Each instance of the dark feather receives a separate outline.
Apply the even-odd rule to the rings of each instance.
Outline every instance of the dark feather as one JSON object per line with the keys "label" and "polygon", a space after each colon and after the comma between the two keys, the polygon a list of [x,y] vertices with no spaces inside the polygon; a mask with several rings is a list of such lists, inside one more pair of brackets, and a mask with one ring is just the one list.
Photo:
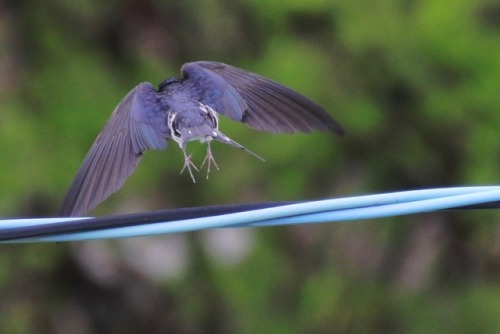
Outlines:
{"label": "dark feather", "polygon": [[78,216],[91,210],[98,204],[122,187],[123,183],[134,170],[144,151],[148,149],[166,149],[169,132],[166,123],[166,112],[160,110],[156,102],[156,92],[150,84],[144,83],[134,88],[120,103],[116,108],[102,131],[95,141],[85,158],[75,179],[66,195],[60,215],[65,216]]}
{"label": "dark feather", "polygon": [[193,84],[188,87],[197,87],[193,91],[195,98],[199,98],[201,102],[208,104],[218,112],[234,120],[241,121],[256,129],[268,132],[310,132],[311,130],[332,131],[342,135],[344,132],[341,126],[321,107],[312,101],[285,86],[256,74],[223,63],[204,61],[184,64],[181,70],[187,85],[192,80]]}

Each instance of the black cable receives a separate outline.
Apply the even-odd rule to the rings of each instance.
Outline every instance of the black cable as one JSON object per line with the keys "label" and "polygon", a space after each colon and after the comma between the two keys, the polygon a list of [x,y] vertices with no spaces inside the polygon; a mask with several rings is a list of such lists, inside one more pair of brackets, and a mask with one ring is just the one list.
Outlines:
{"label": "black cable", "polygon": [[108,216],[70,221],[66,221],[44,225],[28,226],[0,229],[0,241],[5,241],[37,237],[42,237],[72,233],[96,231],[100,230],[157,223],[161,223],[185,219],[200,218],[261,209],[299,203],[298,201],[295,202],[277,202],[238,204],[220,205],[163,210],[129,214]]}

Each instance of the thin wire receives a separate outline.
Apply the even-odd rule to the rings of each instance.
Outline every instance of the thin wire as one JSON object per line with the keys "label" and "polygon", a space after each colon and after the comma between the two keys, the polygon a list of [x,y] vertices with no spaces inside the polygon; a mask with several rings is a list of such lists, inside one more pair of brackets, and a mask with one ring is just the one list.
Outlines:
{"label": "thin wire", "polygon": [[81,217],[77,218],[58,218],[20,219],[0,221],[0,241],[5,242],[54,242],[131,237],[184,232],[213,228],[230,227],[254,227],[293,224],[318,223],[370,219],[456,208],[467,209],[487,207],[497,207],[500,200],[500,186],[486,186],[482,187],[460,187],[418,190],[305,202],[271,203],[263,203],[189,208],[96,218]]}

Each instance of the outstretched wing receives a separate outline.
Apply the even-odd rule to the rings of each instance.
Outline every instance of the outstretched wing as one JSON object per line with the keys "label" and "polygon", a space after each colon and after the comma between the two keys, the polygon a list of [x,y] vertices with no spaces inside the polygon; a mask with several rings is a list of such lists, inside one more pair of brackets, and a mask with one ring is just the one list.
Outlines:
{"label": "outstretched wing", "polygon": [[65,198],[60,216],[78,216],[88,212],[119,189],[134,170],[144,151],[148,149],[165,149],[170,134],[167,125],[167,113],[161,110],[156,101],[156,91],[150,83],[141,83],[131,91],[125,97],[116,108],[102,131],[93,144],[85,158]]}
{"label": "outstretched wing", "polygon": [[310,132],[311,130],[332,131],[340,135],[344,133],[342,127],[321,107],[307,98],[292,90],[276,82],[258,75],[223,63],[203,61],[184,64],[181,69],[183,76],[183,85],[192,92],[193,96],[201,102],[208,105],[218,112],[234,120],[243,122],[256,129],[269,132]]}

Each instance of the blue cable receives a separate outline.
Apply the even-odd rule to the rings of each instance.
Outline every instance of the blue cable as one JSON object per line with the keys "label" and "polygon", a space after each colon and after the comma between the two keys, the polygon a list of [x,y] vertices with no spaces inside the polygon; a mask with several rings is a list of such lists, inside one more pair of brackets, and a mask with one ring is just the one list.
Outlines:
{"label": "blue cable", "polygon": [[54,242],[131,237],[186,232],[211,228],[234,227],[253,227],[311,223],[318,223],[370,219],[456,208],[466,208],[491,203],[500,202],[500,186],[484,186],[482,187],[459,187],[406,191],[382,194],[294,203],[278,203],[220,207],[213,210],[209,207],[194,209],[181,209],[183,214],[161,220],[163,216],[170,217],[168,210],[151,215],[151,213],[95,218],[84,217],[70,218],[13,219],[0,221],[0,238],[5,242]]}

